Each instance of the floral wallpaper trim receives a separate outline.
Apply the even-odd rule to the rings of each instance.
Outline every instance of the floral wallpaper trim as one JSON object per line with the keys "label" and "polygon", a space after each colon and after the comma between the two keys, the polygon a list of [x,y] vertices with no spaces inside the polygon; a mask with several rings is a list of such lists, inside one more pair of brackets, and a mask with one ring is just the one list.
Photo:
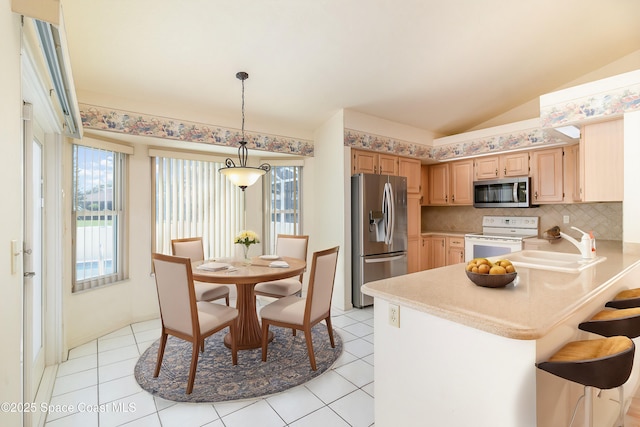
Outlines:
{"label": "floral wallpaper trim", "polygon": [[424,145],[401,141],[389,137],[374,135],[365,132],[344,128],[344,145],[354,148],[358,148],[398,155],[409,157],[415,157],[421,159],[433,159],[432,154],[433,147]]}
{"label": "floral wallpaper trim", "polygon": [[366,133],[350,129],[344,129],[344,145],[354,148],[359,148],[416,158],[441,161],[464,157],[504,152],[508,150],[545,147],[545,145],[563,143],[564,141],[546,133],[543,128],[535,128],[514,133],[505,134],[434,147],[395,140],[395,139]]}
{"label": "floral wallpaper trim", "polygon": [[[232,147],[237,147],[241,137],[241,130],[220,127],[212,125],[119,110],[80,103],[79,105],[82,124],[85,129],[91,129],[109,131],[117,133],[146,136],[189,142],[193,142]],[[291,154],[312,157],[314,153],[314,146],[312,141],[252,132],[244,130],[248,148],[265,151]]]}
{"label": "floral wallpaper trim", "polygon": [[542,127],[551,127],[604,117],[621,115],[628,112],[640,111],[640,84],[620,88],[616,90],[611,90],[558,104],[542,107],[540,112]]}

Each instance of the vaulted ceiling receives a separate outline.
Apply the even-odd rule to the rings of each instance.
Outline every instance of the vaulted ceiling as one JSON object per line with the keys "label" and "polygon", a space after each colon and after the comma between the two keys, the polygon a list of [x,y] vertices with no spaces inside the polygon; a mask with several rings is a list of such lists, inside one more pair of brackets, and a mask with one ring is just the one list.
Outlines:
{"label": "vaulted ceiling", "polygon": [[250,76],[246,83],[247,129],[287,129],[292,137],[309,135],[342,107],[444,135],[462,132],[634,52],[640,50],[640,1],[636,0],[299,0],[135,0],[62,0],[73,73],[79,101],[114,108],[216,124],[240,126],[240,85],[235,72],[246,71]]}

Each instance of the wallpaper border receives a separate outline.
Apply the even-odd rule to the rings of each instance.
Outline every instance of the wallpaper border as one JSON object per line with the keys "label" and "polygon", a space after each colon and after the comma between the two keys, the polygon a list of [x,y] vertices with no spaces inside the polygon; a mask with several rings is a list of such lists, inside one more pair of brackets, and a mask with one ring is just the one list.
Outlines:
{"label": "wallpaper border", "polygon": [[[230,147],[237,147],[241,137],[241,130],[171,118],[162,117],[87,104],[79,103],[82,126],[86,129],[99,130],[131,135],[147,136],[180,141],[202,143]],[[310,157],[314,156],[314,146],[312,141],[254,132],[244,130],[248,148],[270,152],[283,153]]]}

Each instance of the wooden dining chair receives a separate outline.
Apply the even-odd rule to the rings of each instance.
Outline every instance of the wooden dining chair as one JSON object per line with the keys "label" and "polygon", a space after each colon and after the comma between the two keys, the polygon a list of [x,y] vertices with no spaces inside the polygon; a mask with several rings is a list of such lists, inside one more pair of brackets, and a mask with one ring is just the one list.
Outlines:
{"label": "wooden dining chair", "polygon": [[[280,298],[292,295],[301,296],[302,288],[303,274],[297,277],[289,278],[268,282],[257,283],[254,289],[256,295],[276,298]],[[280,234],[277,236],[276,251],[276,255],[300,259],[306,261],[307,257],[308,241],[309,235],[288,235]]]}
{"label": "wooden dining chair", "polygon": [[313,255],[308,291],[305,298],[293,295],[281,298],[265,306],[260,313],[262,321],[262,360],[266,361],[267,356],[268,334],[270,325],[299,330],[303,330],[312,370],[316,370],[316,365],[311,332],[312,327],[325,319],[332,349],[335,347],[330,311],[339,247],[334,248],[316,252]]}
{"label": "wooden dining chair", "polygon": [[[173,255],[190,258],[193,261],[200,261],[204,260],[204,252],[202,238],[200,237],[173,239],[171,242]],[[219,299],[224,298],[227,306],[230,306],[229,293],[229,287],[223,284],[207,283],[195,281],[194,284],[197,301],[213,301]]]}
{"label": "wooden dining chair", "polygon": [[204,339],[229,326],[231,337],[232,364],[237,365],[236,320],[238,313],[237,309],[205,301],[196,301],[192,272],[191,262],[189,258],[154,253],[152,255],[161,317],[162,329],[154,377],[158,377],[161,367],[168,334],[192,343],[192,355],[186,394],[190,394],[193,389],[199,354],[199,350],[204,351]]}

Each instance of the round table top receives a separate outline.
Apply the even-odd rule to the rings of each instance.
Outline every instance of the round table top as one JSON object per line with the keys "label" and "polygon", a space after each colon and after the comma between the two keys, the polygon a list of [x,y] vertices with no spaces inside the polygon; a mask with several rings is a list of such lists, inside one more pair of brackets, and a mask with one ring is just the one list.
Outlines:
{"label": "round table top", "polygon": [[225,284],[254,284],[262,282],[271,281],[287,278],[299,275],[303,273],[306,267],[306,262],[298,259],[286,257],[281,257],[276,261],[286,261],[289,267],[268,267],[272,260],[264,260],[259,257],[253,257],[250,265],[246,265],[241,262],[236,261],[226,262],[234,267],[231,269],[226,269],[215,271],[211,271],[200,269],[197,267],[211,261],[198,261],[192,263],[193,269],[193,279],[197,281]]}

